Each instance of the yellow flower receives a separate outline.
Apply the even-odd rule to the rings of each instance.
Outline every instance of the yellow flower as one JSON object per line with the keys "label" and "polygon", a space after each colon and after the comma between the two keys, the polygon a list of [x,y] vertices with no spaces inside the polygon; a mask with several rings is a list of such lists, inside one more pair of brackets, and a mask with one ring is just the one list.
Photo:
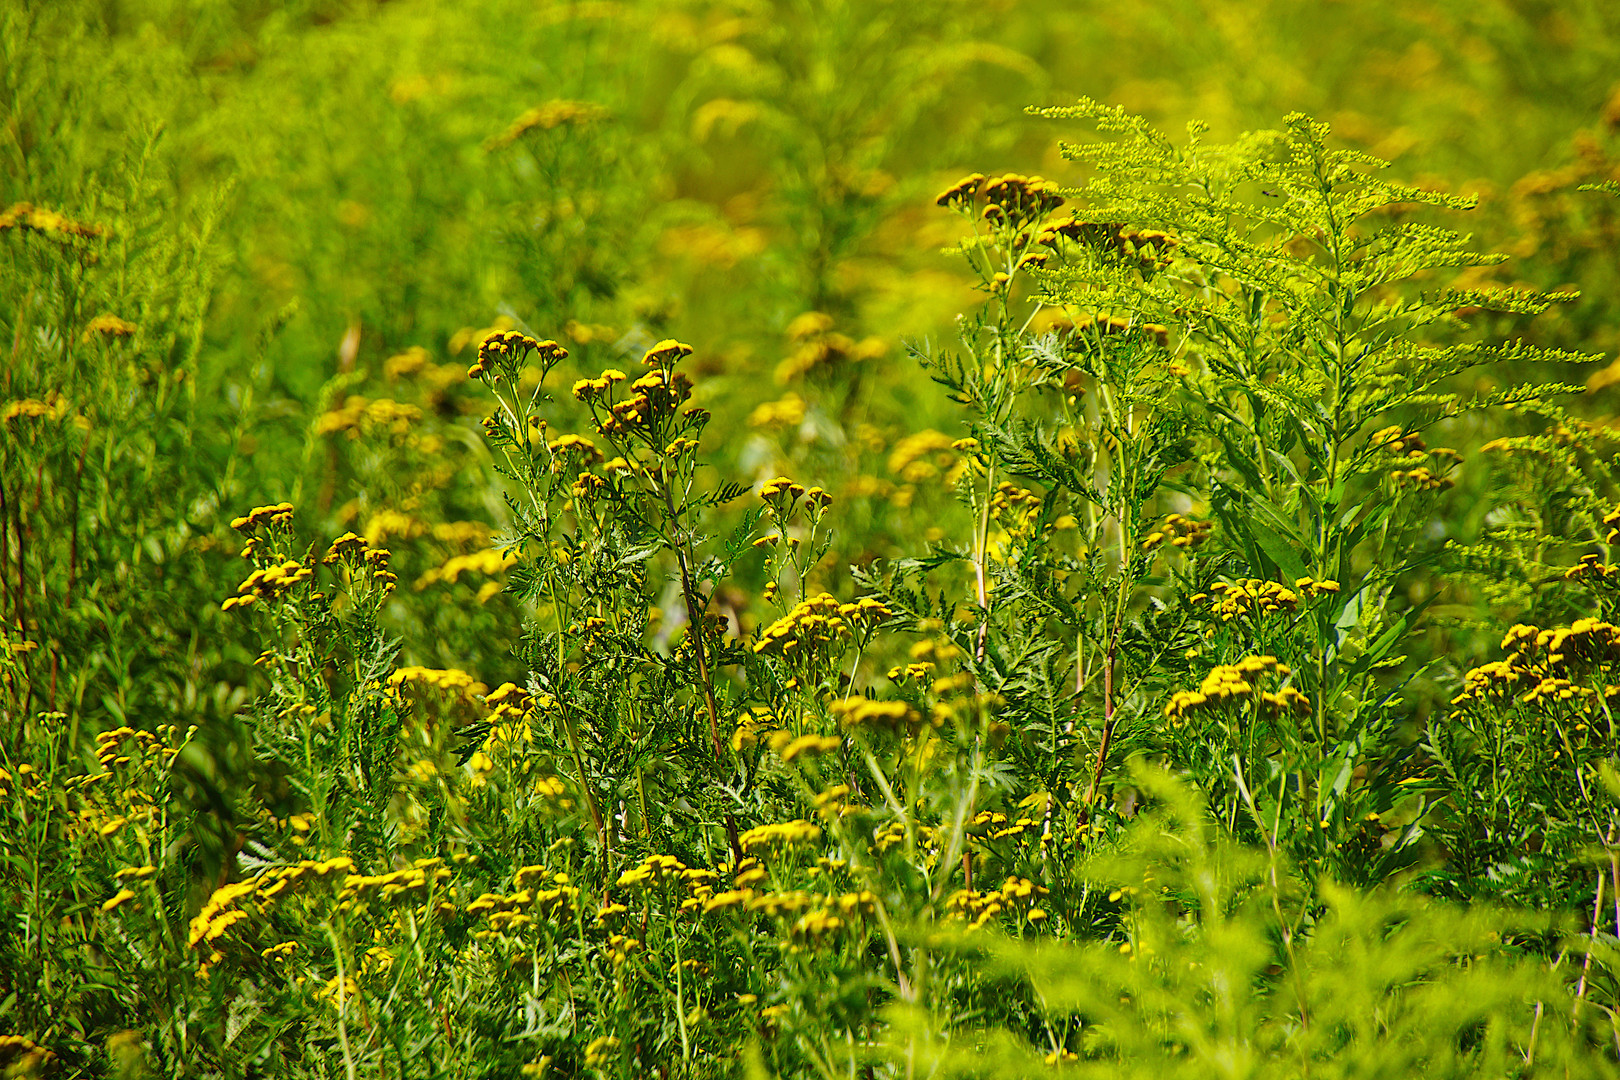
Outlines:
{"label": "yellow flower", "polygon": [[135,325],[110,314],[102,314],[89,321],[83,334],[83,339],[88,340],[95,334],[109,339],[126,338],[134,335],[137,329]]}
{"label": "yellow flower", "polygon": [[748,830],[741,835],[739,843],[743,851],[750,854],[760,851],[778,847],[788,847],[813,844],[821,839],[822,829],[814,823],[801,819],[787,822],[763,825]]}
{"label": "yellow flower", "polygon": [[598,103],[560,99],[546,102],[527,110],[518,117],[502,133],[487,140],[482,147],[486,152],[502,149],[532,131],[548,131],[559,127],[585,125],[606,117],[609,111]]}
{"label": "yellow flower", "polygon": [[25,201],[14,203],[0,214],[0,233],[16,229],[21,231],[38,233],[46,238],[60,243],[108,236],[111,232],[105,227],[73,220],[61,213]]}
{"label": "yellow flower", "polygon": [[584,1062],[587,1067],[594,1067],[606,1064],[620,1045],[620,1041],[612,1036],[602,1036],[593,1040],[587,1045]]}
{"label": "yellow flower", "polygon": [[659,367],[693,354],[693,347],[670,338],[659,342],[646,352],[643,358],[643,365],[651,367]]}
{"label": "yellow flower", "polygon": [[841,746],[841,740],[835,737],[808,734],[789,741],[779,754],[783,763],[791,763],[799,757],[811,758],[836,751]]}
{"label": "yellow flower", "polygon": [[135,898],[136,894],[127,887],[119,890],[116,894],[104,902],[100,907],[101,912],[106,913],[112,912],[127,902]]}
{"label": "yellow flower", "polygon": [[471,572],[491,576],[503,573],[517,563],[517,558],[493,548],[469,554],[453,556],[435,569],[427,571],[418,578],[413,587],[417,591],[422,591],[433,585],[441,583],[455,583],[463,572]]}
{"label": "yellow flower", "polygon": [[707,914],[745,905],[756,894],[750,889],[743,888],[735,890],[725,891],[714,895],[703,901],[703,912]]}
{"label": "yellow flower", "polygon": [[927,723],[921,714],[904,701],[877,701],[861,697],[851,697],[833,703],[830,711],[838,719],[845,730],[857,728],[881,730],[893,733],[903,732],[916,733]]}
{"label": "yellow flower", "polygon": [[748,417],[747,422],[750,427],[791,427],[802,423],[807,413],[807,403],[797,393],[789,393],[778,401],[763,403],[755,408]]}
{"label": "yellow flower", "polygon": [[616,885],[621,888],[640,888],[659,883],[667,877],[678,875],[688,868],[681,861],[671,856],[655,854],[647,857],[641,864],[622,874],[618,879]]}
{"label": "yellow flower", "polygon": [[981,185],[987,177],[981,173],[972,173],[959,180],[936,196],[935,202],[938,206],[950,208],[960,208],[965,207],[971,209]]}
{"label": "yellow flower", "polygon": [[245,533],[251,533],[259,526],[266,523],[274,525],[288,525],[294,509],[291,503],[279,503],[256,507],[247,515],[233,519],[231,523],[232,528]]}

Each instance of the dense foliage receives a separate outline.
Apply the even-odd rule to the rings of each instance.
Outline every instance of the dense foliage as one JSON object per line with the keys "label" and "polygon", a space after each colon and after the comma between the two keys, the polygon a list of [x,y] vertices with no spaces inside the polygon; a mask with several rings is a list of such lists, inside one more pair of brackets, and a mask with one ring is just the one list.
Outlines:
{"label": "dense foliage", "polygon": [[1607,9],[1436,2],[1300,15],[1288,4],[1173,3],[1129,18],[1093,5],[906,3],[28,3],[0,3],[0,145],[0,1072],[7,1076],[436,1076],[1607,1075],[1620,1072],[1620,653],[1615,240],[1620,231],[1620,25]]}

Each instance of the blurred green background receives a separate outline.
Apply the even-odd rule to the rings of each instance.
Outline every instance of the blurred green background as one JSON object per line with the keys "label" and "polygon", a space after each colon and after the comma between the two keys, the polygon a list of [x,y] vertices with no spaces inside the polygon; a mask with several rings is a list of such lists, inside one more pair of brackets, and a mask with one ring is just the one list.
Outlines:
{"label": "blurred green background", "polygon": [[[573,350],[559,387],[667,335],[695,344],[700,399],[716,413],[710,458],[743,482],[789,471],[840,495],[839,541],[824,570],[835,587],[849,562],[921,547],[954,525],[949,494],[929,487],[928,429],[954,430],[951,408],[906,355],[904,342],[945,335],[977,296],[942,249],[957,226],[931,198],[964,171],[1018,171],[1076,179],[1056,148],[1071,133],[1022,110],[1088,95],[1141,112],[1171,131],[1203,118],[1221,139],[1303,109],[1423,184],[1479,194],[1476,243],[1513,253],[1496,280],[1582,290],[1585,299],[1509,331],[1549,344],[1615,352],[1618,225],[1612,203],[1576,193],[1580,184],[1620,174],[1620,6],[1608,2],[1171,0],[1150,4],[919,0],[709,2],[63,0],[0,5],[0,206],[26,200],[111,231],[96,253],[15,236],[0,246],[0,400],[61,400],[84,422],[50,435],[7,422],[7,633],[41,643],[19,658],[10,707],[53,708],[93,727],[129,716],[224,718],[251,692],[254,645],[216,610],[238,576],[227,521],[250,506],[289,498],[313,534],[358,529],[393,547],[403,583],[392,612],[408,661],[467,668],[493,684],[505,679],[521,616],[475,567],[451,572],[449,559],[486,549],[504,514],[463,372],[483,328],[515,325]],[[133,322],[134,336],[102,341],[86,328],[103,313]],[[1605,417],[1613,380],[1598,377],[1585,411]],[[555,429],[578,419],[563,392]]]}

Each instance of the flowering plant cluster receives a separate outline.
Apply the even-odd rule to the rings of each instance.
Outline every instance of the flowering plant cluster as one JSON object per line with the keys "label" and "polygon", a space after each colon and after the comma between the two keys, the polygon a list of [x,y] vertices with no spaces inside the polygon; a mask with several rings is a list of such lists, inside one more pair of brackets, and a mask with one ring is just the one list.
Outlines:
{"label": "flowering plant cluster", "polygon": [[[1620,980],[1605,889],[1620,890],[1615,492],[1588,450],[1601,436],[1556,412],[1553,383],[1474,391],[1464,372],[1586,356],[1471,334],[1461,308],[1536,315],[1563,297],[1437,285],[1447,272],[1494,263],[1421,214],[1467,209],[1467,200],[1383,180],[1377,159],[1333,147],[1327,126],[1302,117],[1226,146],[1168,139],[1140,118],[1087,101],[1049,115],[1100,129],[1063,154],[1091,168],[1081,187],[1020,174],[966,176],[936,197],[983,303],[958,321],[959,339],[912,346],[957,413],[957,432],[918,432],[884,449],[903,490],[791,472],[778,456],[723,476],[703,347],[649,335],[604,349],[589,326],[566,332],[581,354],[512,320],[466,337],[470,366],[399,352],[385,369],[421,402],[361,396],[335,377],[306,436],[309,456],[369,450],[424,463],[458,437],[488,456],[490,525],[417,516],[453,489],[454,467],[402,483],[399,508],[323,514],[321,492],[258,506],[229,521],[240,569],[219,585],[208,614],[251,643],[256,696],[239,709],[243,786],[213,790],[195,767],[197,729],[135,717],[83,739],[39,702],[29,640],[0,639],[4,702],[29,720],[0,763],[0,966],[36,977],[0,976],[5,1074],[190,1075],[587,1077],[1036,1075],[1110,1071],[1486,1075],[1620,1072]],[[1469,423],[1511,405],[1558,424],[1489,452],[1557,463],[1573,526],[1556,551],[1539,530],[1506,527],[1446,549],[1432,535],[1462,470]],[[846,502],[882,491],[940,512],[913,550],[834,556]],[[397,634],[405,613],[467,588],[492,612],[465,661]],[[1473,626],[1429,617],[1437,598],[1463,608],[1475,576],[1504,564],[1539,567],[1549,597],[1477,609]],[[877,358],[822,317],[793,324],[790,379]],[[18,203],[0,225],[81,256],[104,232]],[[559,102],[523,115],[489,149],[607,119],[588,103]],[[59,398],[8,403],[6,430],[74,426]],[[1487,628],[1501,657],[1449,671],[1446,646]],[[756,427],[805,422],[804,399],[781,399]],[[94,323],[94,348],[116,349],[136,331]]]}

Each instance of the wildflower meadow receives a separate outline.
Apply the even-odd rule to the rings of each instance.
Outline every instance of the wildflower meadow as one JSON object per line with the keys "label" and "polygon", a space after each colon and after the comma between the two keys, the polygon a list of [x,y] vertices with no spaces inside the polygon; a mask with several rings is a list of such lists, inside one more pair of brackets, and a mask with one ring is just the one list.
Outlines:
{"label": "wildflower meadow", "polygon": [[0,0],[0,1077],[645,1078],[1620,1077],[1620,8],[1492,0],[1355,3],[843,0]]}

